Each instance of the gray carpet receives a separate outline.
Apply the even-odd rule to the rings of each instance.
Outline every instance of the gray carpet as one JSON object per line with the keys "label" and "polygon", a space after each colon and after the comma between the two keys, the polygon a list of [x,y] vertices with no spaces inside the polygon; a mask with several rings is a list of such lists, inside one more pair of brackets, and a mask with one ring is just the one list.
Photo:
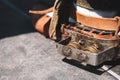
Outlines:
{"label": "gray carpet", "polygon": [[[31,21],[31,17],[28,15],[28,11],[34,3],[35,4],[37,0],[29,0],[29,2],[28,4],[28,0],[23,0],[19,1],[15,0],[0,0],[0,9],[2,10],[0,14],[0,80],[116,80],[116,79],[106,72],[100,74],[99,72],[95,71],[95,69],[94,68],[84,69],[82,69],[86,67],[80,67],[79,63],[74,62],[70,62],[65,59],[64,58],[62,55],[58,54],[56,47],[56,43],[53,41],[44,37],[44,36],[39,33],[35,31]],[[113,70],[119,74],[120,74],[120,65],[118,65],[111,70]],[[39,0],[41,1],[46,4],[48,4],[45,2],[53,1],[55,0],[44,1],[46,0]],[[78,65],[73,65],[73,64],[77,64]],[[88,71],[90,70],[91,72]]]}
{"label": "gray carpet", "polygon": [[55,42],[51,40],[46,38],[42,35],[39,33],[35,32],[31,32],[31,33],[24,34],[8,37],[0,40],[0,80],[116,80],[115,78],[110,75],[106,72],[105,72],[100,75],[86,71],[86,70],[80,68],[67,63],[62,60],[64,57],[57,53],[56,44]]}

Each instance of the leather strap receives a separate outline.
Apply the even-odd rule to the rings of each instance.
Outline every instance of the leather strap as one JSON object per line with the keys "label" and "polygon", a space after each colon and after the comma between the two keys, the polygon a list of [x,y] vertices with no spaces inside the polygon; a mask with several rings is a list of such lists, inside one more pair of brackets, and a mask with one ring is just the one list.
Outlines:
{"label": "leather strap", "polygon": [[90,26],[94,28],[102,29],[107,30],[113,30],[117,31],[119,26],[119,24],[120,22],[118,17],[112,18],[100,18],[88,16],[81,14],[78,12],[76,12],[76,15],[77,21],[81,23],[86,26]]}
{"label": "leather strap", "polygon": [[[100,34],[98,35],[99,34],[94,34],[91,32],[95,30],[93,30],[89,32],[85,32],[87,31],[82,30],[83,33],[91,35],[95,37],[96,38],[111,39],[116,39],[117,37],[120,25],[120,17],[110,18],[101,18],[93,17],[82,14],[76,10],[71,10],[74,12],[71,12],[71,16],[75,19],[76,17],[76,21],[84,25],[84,26],[88,26],[95,29],[106,30],[114,30],[115,32],[115,36],[111,35],[104,35],[104,36]],[[56,8],[55,6],[50,8],[42,11],[32,11],[32,10],[28,12],[35,14],[45,14],[49,12],[54,11],[53,17],[50,25],[50,22],[51,18],[45,15],[37,21],[36,25],[35,26],[37,30],[44,34],[49,35],[50,38],[55,37],[56,33],[55,35],[56,30],[55,32],[56,29],[54,28],[57,28],[52,26],[56,26],[56,25],[58,21],[58,15],[56,11],[58,10],[53,10],[54,7]],[[47,33],[45,29],[49,29]],[[50,27],[47,26],[51,25],[50,26]]]}
{"label": "leather strap", "polygon": [[49,27],[51,19],[51,17],[47,15],[43,15],[40,19],[39,18],[35,25],[36,30],[48,37],[49,35],[48,30],[49,32]]}
{"label": "leather strap", "polygon": [[[90,28],[94,28],[92,30],[88,32],[89,31],[85,31],[84,28],[81,32],[84,34],[86,34],[92,36],[96,38],[107,39],[116,39],[118,36],[118,31],[120,30],[119,26],[120,28],[120,17],[119,16],[112,18],[102,18],[98,17],[100,18],[97,17],[89,16],[81,13],[77,10],[74,8],[71,12],[71,17],[73,18],[79,23]],[[108,31],[106,30],[111,31],[115,31],[114,35],[102,35],[104,31]],[[98,28],[100,32],[100,30],[103,31],[98,34],[96,34],[92,33],[96,30],[95,29],[97,30]]]}
{"label": "leather strap", "polygon": [[29,10],[29,13],[35,14],[44,15],[45,14],[53,11],[53,7],[50,7],[50,8],[43,10],[39,11],[33,10]]}

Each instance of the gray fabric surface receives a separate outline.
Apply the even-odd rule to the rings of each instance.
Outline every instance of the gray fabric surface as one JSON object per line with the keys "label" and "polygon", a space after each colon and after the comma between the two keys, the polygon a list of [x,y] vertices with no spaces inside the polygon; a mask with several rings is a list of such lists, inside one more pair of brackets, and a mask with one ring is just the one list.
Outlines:
{"label": "gray fabric surface", "polygon": [[[28,0],[23,0],[19,1],[13,0],[0,0],[3,2],[1,3],[0,1],[1,10],[2,10],[0,14],[0,57],[0,80],[116,80],[115,78],[110,75],[106,72],[100,75],[98,75],[94,73],[89,72],[81,68],[74,66],[63,61],[63,59],[64,57],[59,54],[58,53],[56,47],[56,43],[53,41],[44,37],[44,36],[37,32],[32,28],[34,28],[31,22],[31,18],[23,12],[21,11],[26,11],[30,8],[29,7],[33,5],[33,3],[36,3],[37,0],[34,0],[36,2],[32,2],[33,0],[30,0],[31,3],[27,3]],[[120,74],[120,66],[118,65],[117,67],[113,68],[113,70]],[[24,4],[26,1],[26,5],[23,6],[22,4],[23,2],[21,1],[25,1]],[[53,0],[48,0],[51,1],[55,1]],[[44,2],[46,1],[41,0]],[[14,4],[11,3],[15,2],[14,3]],[[8,13],[9,11],[9,15]]]}
{"label": "gray fabric surface", "polygon": [[95,74],[87,71],[85,70],[69,64],[65,62],[62,60],[64,57],[57,53],[56,44],[55,42],[51,40],[46,38],[42,35],[36,32],[32,32],[34,33],[30,33],[19,35],[6,38],[0,40],[0,80],[117,80],[106,72],[100,75]]}

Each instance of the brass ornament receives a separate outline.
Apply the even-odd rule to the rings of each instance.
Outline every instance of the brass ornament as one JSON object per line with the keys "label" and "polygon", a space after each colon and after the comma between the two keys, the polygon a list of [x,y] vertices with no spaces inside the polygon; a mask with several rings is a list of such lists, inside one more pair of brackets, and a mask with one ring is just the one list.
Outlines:
{"label": "brass ornament", "polygon": [[99,53],[101,50],[101,45],[100,45],[96,43],[95,43],[91,45],[90,45],[86,47],[85,47],[84,51],[88,51],[92,53]]}
{"label": "brass ornament", "polygon": [[71,41],[67,46],[78,49],[81,49],[81,45],[77,42],[73,41]]}

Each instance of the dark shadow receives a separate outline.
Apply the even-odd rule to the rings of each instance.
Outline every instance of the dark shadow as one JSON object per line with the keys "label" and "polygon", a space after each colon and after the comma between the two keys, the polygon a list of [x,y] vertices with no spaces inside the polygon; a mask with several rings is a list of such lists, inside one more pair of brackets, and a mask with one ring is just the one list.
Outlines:
{"label": "dark shadow", "polygon": [[111,61],[107,61],[97,66],[87,65],[86,66],[81,64],[80,62],[73,60],[69,60],[66,58],[64,58],[63,61],[70,64],[71,65],[72,65],[85,70],[95,74],[100,75],[104,73],[105,72],[107,71],[104,70],[100,68],[104,65],[110,66],[109,69],[111,69],[118,65],[120,65],[120,59],[113,60]]}
{"label": "dark shadow", "polygon": [[103,70],[99,70],[99,69],[101,65],[100,66],[96,66],[86,65],[88,66],[83,65],[79,62],[74,60],[69,60],[65,58],[64,57],[63,61],[70,64],[71,65],[72,65],[85,70],[95,74],[100,75],[105,72]]}
{"label": "dark shadow", "polygon": [[[37,4],[41,3],[42,5],[42,2],[39,2],[44,0],[0,0],[0,11],[1,9],[0,14],[0,39],[3,38],[17,35],[22,34],[33,32],[35,32],[36,31],[32,22],[32,18],[30,14],[27,12],[31,9]],[[44,1],[45,3],[45,0]]]}
{"label": "dark shadow", "polygon": [[95,9],[98,10],[108,10],[106,11],[112,10],[114,10],[117,11],[115,10],[120,11],[120,6],[119,5],[120,1],[119,0],[113,1],[115,0],[87,0],[90,6]]}
{"label": "dark shadow", "polygon": [[107,61],[103,63],[103,65],[107,65],[111,66],[112,65],[114,67],[118,65],[120,65],[120,58],[110,61]]}

